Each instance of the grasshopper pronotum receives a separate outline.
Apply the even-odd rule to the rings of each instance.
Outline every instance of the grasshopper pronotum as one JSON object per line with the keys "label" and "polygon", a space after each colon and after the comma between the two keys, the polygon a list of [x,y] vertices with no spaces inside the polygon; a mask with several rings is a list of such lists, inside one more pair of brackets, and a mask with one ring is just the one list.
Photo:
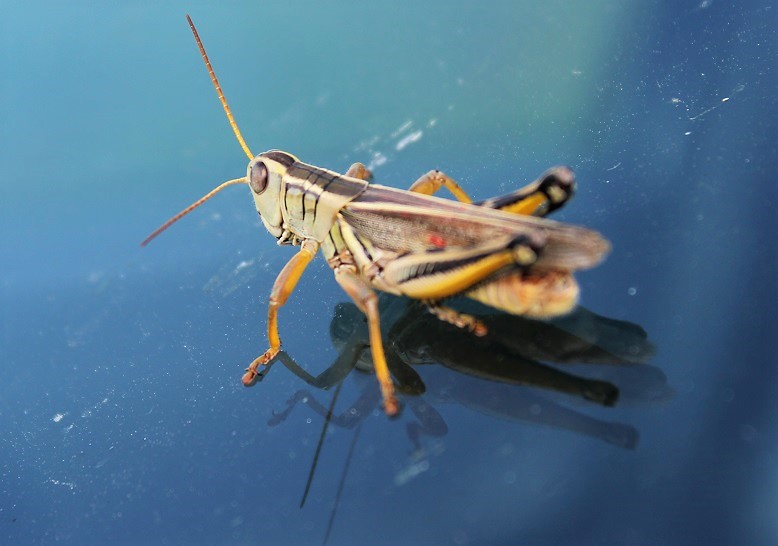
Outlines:
{"label": "grasshopper pronotum", "polygon": [[[166,222],[143,241],[143,245],[227,186],[247,183],[264,227],[282,244],[300,246],[300,251],[287,263],[275,281],[269,299],[267,331],[270,347],[249,365],[242,382],[251,387],[261,375],[258,367],[269,364],[279,353],[278,310],[284,305],[316,252],[320,250],[335,273],[335,279],[367,317],[372,356],[386,414],[397,414],[398,405],[383,349],[375,289],[421,300],[435,316],[482,336],[486,327],[476,319],[440,304],[446,298],[460,294],[513,314],[545,319],[567,313],[576,305],[579,291],[571,272],[597,265],[609,249],[609,244],[595,231],[538,218],[562,206],[572,196],[575,179],[569,167],[553,167],[534,182],[510,194],[474,203],[455,181],[438,170],[423,175],[406,191],[369,183],[373,176],[365,166],[355,162],[344,175],[304,163],[291,154],[275,149],[253,156],[241,135],[191,18],[186,16],[232,130],[249,159],[246,176],[225,182]],[[460,202],[432,196],[444,185]]]}

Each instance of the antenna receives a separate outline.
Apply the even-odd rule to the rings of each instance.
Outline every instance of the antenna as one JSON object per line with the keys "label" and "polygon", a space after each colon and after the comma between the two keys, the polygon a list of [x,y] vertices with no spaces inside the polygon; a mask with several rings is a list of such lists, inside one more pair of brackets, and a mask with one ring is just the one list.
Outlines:
{"label": "antenna", "polygon": [[187,207],[164,223],[146,238],[141,244],[142,248],[145,246],[157,236],[181,218],[207,201],[223,189],[229,186],[241,183],[247,183],[247,177],[242,177],[224,182],[201,198]]}
{"label": "antenna", "polygon": [[254,156],[248,147],[240,131],[229,107],[220,85],[210,62],[198,33],[192,20],[188,14],[186,18],[193,34],[203,59],[206,65],[208,72],[232,129],[238,141],[250,161]]}
{"label": "antenna", "polygon": [[[195,39],[207,69],[212,82],[217,92],[218,97],[223,107],[231,127],[238,141],[249,160],[253,160],[253,155],[245,142],[230,109],[203,45],[198,33],[189,15],[185,15]],[[161,233],[184,216],[204,203],[226,187],[241,183],[248,183],[247,177],[242,177],[224,182],[201,198],[168,220],[146,238],[140,245],[144,247]]]}

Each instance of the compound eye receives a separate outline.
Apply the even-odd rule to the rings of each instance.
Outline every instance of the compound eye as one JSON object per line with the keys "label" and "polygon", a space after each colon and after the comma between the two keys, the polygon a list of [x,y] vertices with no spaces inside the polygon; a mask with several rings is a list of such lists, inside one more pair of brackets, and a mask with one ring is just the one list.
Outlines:
{"label": "compound eye", "polygon": [[251,168],[249,180],[249,184],[253,192],[260,195],[267,188],[268,180],[268,172],[266,166],[261,162],[256,162]]}

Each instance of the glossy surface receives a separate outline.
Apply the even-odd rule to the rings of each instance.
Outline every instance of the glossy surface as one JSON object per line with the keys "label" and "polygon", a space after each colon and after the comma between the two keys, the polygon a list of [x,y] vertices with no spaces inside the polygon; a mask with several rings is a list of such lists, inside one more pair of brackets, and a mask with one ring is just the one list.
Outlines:
{"label": "glossy surface", "polygon": [[[247,390],[239,383],[244,367],[267,347],[264,331],[267,294],[292,250],[277,247],[258,221],[248,188],[230,188],[142,250],[137,244],[162,221],[224,180],[245,174],[246,160],[223,115],[179,6],[6,5],[2,23],[0,271],[0,544],[178,543],[658,544],[778,542],[778,372],[775,364],[776,292],[776,13],[767,1],[707,1],[683,3],[546,2],[543,7],[506,2],[483,8],[471,3],[311,6],[264,3],[190,9],[251,151],[280,148],[322,167],[345,171],[354,160],[373,164],[377,182],[404,188],[431,168],[443,168],[477,200],[508,192],[558,163],[574,167],[579,183],[576,199],[553,218],[599,229],[614,247],[606,263],[580,275],[584,310],[550,325],[493,316],[492,339],[470,343],[397,299],[383,301],[388,349],[404,389],[402,416],[390,421],[380,411],[374,375],[353,371],[334,387],[352,365],[363,366],[364,326],[319,258],[279,316],[283,347],[313,377],[341,363],[312,386],[278,362],[260,385]],[[338,394],[304,506],[300,507],[328,408]]]}

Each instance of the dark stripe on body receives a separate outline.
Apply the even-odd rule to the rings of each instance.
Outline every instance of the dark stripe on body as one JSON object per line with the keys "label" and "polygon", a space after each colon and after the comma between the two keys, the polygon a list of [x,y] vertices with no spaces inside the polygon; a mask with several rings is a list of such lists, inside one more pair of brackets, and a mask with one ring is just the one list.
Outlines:
{"label": "dark stripe on body", "polygon": [[269,151],[261,154],[260,153],[261,157],[265,157],[281,164],[288,168],[292,166],[295,162],[295,158],[289,154],[281,151],[275,150]]}
{"label": "dark stripe on body", "polygon": [[[430,261],[418,264],[409,268],[406,274],[398,282],[403,283],[425,276],[437,275],[468,266],[495,254],[495,251],[487,251],[479,254],[457,259],[452,259],[444,261]],[[498,252],[503,252],[510,251],[518,246],[525,246],[533,250],[534,252],[539,253],[542,248],[534,247],[526,236],[518,236],[508,245]]]}
{"label": "dark stripe on body", "polygon": [[[305,201],[305,197],[310,187],[310,185],[314,185],[314,183],[310,181],[311,176],[315,173],[311,172],[308,176],[303,183],[302,188],[302,197],[301,201],[302,213],[302,219],[303,225],[305,222],[306,210]],[[314,222],[315,220],[315,213],[314,215]]]}
{"label": "dark stripe on body", "polygon": [[[313,222],[315,222],[319,200],[328,187],[337,176],[323,171],[317,168],[298,163],[290,167],[287,171],[287,185],[298,187],[302,192],[301,206],[305,209],[305,202],[304,195],[309,194],[314,194]],[[320,192],[312,191],[313,186],[319,188]],[[310,182],[310,186],[306,188],[306,182]],[[303,223],[305,216],[305,212],[303,212]],[[327,181],[322,185],[322,180]],[[301,186],[300,180],[303,181]],[[315,179],[311,180],[312,176]]]}

